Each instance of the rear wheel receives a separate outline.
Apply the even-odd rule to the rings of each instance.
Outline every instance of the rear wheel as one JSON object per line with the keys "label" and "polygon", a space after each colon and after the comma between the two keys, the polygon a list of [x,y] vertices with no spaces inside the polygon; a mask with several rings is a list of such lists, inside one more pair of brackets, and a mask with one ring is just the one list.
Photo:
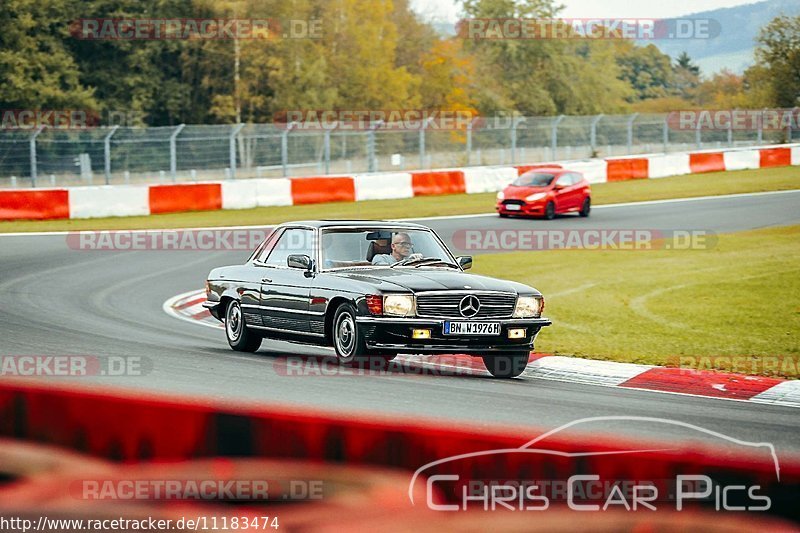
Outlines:
{"label": "rear wheel", "polygon": [[555,204],[551,201],[546,204],[544,216],[545,219],[550,220],[554,219],[556,214]]}
{"label": "rear wheel", "polygon": [[482,356],[484,364],[489,372],[496,378],[513,378],[519,376],[526,368],[529,357],[529,351],[517,352],[509,354],[488,355]]}
{"label": "rear wheel", "polygon": [[584,218],[589,216],[591,208],[591,201],[590,197],[588,197],[584,199],[581,209],[579,212],[579,216],[584,217]]}
{"label": "rear wheel", "polygon": [[226,336],[230,346],[233,350],[243,352],[254,352],[258,350],[262,342],[262,337],[252,330],[247,327],[239,301],[233,301],[227,306],[225,317],[225,324]]}

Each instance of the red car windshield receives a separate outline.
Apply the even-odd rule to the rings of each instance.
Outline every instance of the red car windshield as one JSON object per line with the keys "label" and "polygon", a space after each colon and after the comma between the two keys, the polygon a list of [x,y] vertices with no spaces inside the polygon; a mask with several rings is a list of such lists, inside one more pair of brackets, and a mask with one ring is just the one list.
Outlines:
{"label": "red car windshield", "polygon": [[551,184],[555,176],[551,174],[535,172],[528,172],[518,177],[512,184],[516,186],[531,187],[545,187]]}

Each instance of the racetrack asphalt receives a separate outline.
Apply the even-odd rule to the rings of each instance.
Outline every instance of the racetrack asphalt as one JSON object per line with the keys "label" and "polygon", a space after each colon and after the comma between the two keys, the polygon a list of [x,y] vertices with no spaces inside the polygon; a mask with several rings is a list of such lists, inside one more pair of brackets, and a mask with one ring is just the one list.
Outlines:
{"label": "racetrack asphalt", "polygon": [[[473,376],[444,376],[395,373],[377,376],[349,375],[286,375],[286,354],[328,355],[326,350],[269,341],[255,354],[237,354],[228,348],[223,332],[174,319],[162,312],[162,302],[174,295],[200,288],[210,268],[245,261],[248,251],[80,251],[68,247],[65,234],[0,236],[0,355],[81,355],[141,357],[153,367],[145,376],[65,378],[45,377],[36,379],[96,384],[209,397],[312,407],[321,411],[375,414],[438,421],[444,426],[468,423],[476,426],[530,428],[531,436],[581,418],[618,415],[665,418],[689,423],[743,440],[774,443],[779,455],[800,455],[799,411],[793,408],[525,378],[505,381]],[[770,194],[746,195],[596,208],[589,219],[567,216],[550,221],[499,218],[494,216],[450,217],[417,221],[435,228],[447,242],[458,229],[599,229],[708,230],[720,233],[800,223],[800,190]],[[589,424],[574,433],[580,436],[603,434],[672,442],[702,441],[717,444],[715,437],[653,423],[617,421]],[[541,335],[557,335],[556,324]]]}

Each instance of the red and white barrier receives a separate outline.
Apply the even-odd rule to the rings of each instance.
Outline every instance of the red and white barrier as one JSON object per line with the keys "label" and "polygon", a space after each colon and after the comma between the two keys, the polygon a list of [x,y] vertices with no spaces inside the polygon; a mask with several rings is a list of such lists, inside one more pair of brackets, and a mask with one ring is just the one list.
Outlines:
{"label": "red and white barrier", "polygon": [[16,190],[0,191],[0,220],[17,220],[22,219],[41,220],[70,218],[69,203],[69,192],[65,189],[55,189],[53,190]]}
{"label": "red and white barrier", "polygon": [[607,181],[608,165],[608,161],[601,159],[591,159],[589,160],[572,161],[562,165],[566,168],[582,173],[587,180],[592,184],[599,183],[603,183]]}
{"label": "red and white barrier", "polygon": [[648,178],[659,178],[691,174],[691,168],[689,162],[689,153],[672,153],[670,154],[660,154],[648,156]]}
{"label": "red and white barrier", "polygon": [[723,161],[726,170],[737,170],[756,169],[760,168],[760,155],[758,150],[740,150],[740,151],[723,152]]}
{"label": "red and white barrier", "polygon": [[494,192],[501,190],[518,177],[517,169],[513,167],[475,167],[463,169],[465,185],[465,190],[467,194]]}
{"label": "red and white barrier", "polygon": [[69,218],[78,219],[118,216],[137,216],[150,215],[149,186],[139,186],[117,187],[113,186],[83,187],[77,187],[69,190]]}
{"label": "red and white barrier", "polygon": [[65,189],[15,190],[0,191],[0,220],[90,218],[226,209],[248,209],[258,207],[407,198],[430,195],[487,193],[501,190],[519,175],[533,169],[547,167],[562,167],[581,172],[591,184],[721,171],[780,167],[800,164],[800,144],[738,149],[645,155],[508,166],[459,168],[439,170],[293,178],[259,179],[183,184],[128,186],[79,187]]}
{"label": "red and white barrier", "polygon": [[291,178],[291,192],[293,204],[309,204],[335,202],[352,202],[356,200],[354,181],[352,177],[324,176],[326,177],[313,177]]}
{"label": "red and white barrier", "polygon": [[409,198],[414,197],[414,192],[411,173],[401,172],[396,173],[366,174],[357,175],[353,177],[355,192],[355,201]]}

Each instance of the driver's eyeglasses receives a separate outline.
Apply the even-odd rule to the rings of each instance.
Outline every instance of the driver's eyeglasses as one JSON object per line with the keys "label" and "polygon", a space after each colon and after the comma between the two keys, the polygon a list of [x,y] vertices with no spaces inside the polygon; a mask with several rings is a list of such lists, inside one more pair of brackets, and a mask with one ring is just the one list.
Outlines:
{"label": "driver's eyeglasses", "polygon": [[399,246],[406,247],[410,247],[414,245],[410,242],[405,242],[405,241],[403,242],[393,243]]}

